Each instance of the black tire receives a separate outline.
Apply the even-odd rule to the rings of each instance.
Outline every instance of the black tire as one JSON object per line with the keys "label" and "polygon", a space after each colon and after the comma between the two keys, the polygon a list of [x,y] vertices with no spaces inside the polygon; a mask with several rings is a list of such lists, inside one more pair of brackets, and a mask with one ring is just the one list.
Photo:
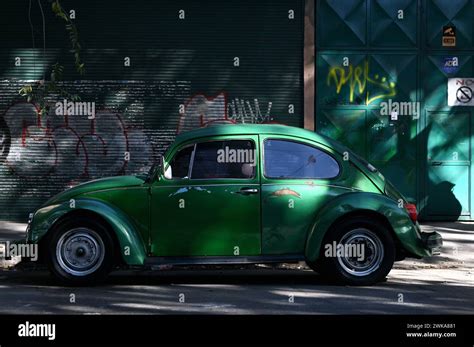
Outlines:
{"label": "black tire", "polygon": [[46,264],[55,278],[65,285],[72,286],[77,286],[94,285],[104,281],[114,266],[114,243],[112,238],[106,227],[99,221],[92,218],[84,217],[81,218],[73,216],[63,221],[62,221],[50,231],[48,236],[44,243]]}
{"label": "black tire", "polygon": [[[315,263],[307,264],[312,268],[324,276],[329,277],[340,283],[351,285],[371,285],[383,281],[392,268],[396,254],[395,244],[390,232],[385,225],[369,217],[360,216],[344,220],[331,228],[326,235],[322,244],[321,249],[320,257]],[[338,248],[342,240],[344,244],[350,244],[351,237],[358,241],[364,253],[356,256],[361,258],[360,263],[353,258],[326,253],[328,249],[332,249],[335,243]],[[356,246],[357,242],[351,244]],[[366,263],[365,267],[361,266]]]}

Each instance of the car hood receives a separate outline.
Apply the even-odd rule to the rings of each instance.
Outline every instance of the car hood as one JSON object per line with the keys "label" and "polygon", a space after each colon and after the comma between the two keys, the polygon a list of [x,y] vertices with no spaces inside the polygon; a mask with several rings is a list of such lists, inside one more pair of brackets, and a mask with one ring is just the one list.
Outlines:
{"label": "car hood", "polygon": [[43,206],[49,205],[64,201],[76,196],[86,193],[102,190],[117,188],[122,188],[127,187],[138,186],[144,184],[145,180],[142,178],[135,176],[118,176],[114,177],[111,177],[93,180],[88,182],[83,183],[68,189],[56,195],[47,201]]}

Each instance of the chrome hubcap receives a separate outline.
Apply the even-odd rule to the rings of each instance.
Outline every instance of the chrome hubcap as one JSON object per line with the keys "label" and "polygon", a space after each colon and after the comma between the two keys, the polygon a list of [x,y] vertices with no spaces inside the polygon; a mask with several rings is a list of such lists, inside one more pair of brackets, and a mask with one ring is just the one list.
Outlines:
{"label": "chrome hubcap", "polygon": [[352,252],[345,252],[337,258],[340,265],[348,274],[360,277],[369,275],[379,268],[384,258],[384,250],[382,242],[378,236],[370,230],[363,228],[358,228],[348,232],[341,238],[340,243],[345,250],[349,250]]}
{"label": "chrome hubcap", "polygon": [[104,259],[104,245],[100,236],[93,230],[86,228],[76,228],[70,230],[62,235],[57,244],[56,251],[56,256],[60,267],[66,272],[75,276],[85,276],[90,274],[97,270],[101,265]]}

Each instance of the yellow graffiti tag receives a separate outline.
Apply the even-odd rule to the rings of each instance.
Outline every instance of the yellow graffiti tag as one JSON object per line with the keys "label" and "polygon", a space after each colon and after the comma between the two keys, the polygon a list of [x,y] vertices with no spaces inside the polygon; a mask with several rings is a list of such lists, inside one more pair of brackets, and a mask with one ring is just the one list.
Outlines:
{"label": "yellow graffiti tag", "polygon": [[378,99],[388,98],[396,96],[397,92],[395,82],[388,82],[386,77],[379,78],[377,74],[373,78],[369,76],[369,65],[368,61],[364,61],[363,66],[356,66],[350,65],[347,67],[335,66],[330,68],[327,78],[327,85],[330,87],[333,81],[336,88],[336,93],[339,94],[344,86],[349,85],[349,100],[352,104],[354,100],[354,95],[356,91],[360,94],[364,93],[368,84],[371,84],[383,90],[384,91],[371,97],[367,91],[366,102],[367,105]]}

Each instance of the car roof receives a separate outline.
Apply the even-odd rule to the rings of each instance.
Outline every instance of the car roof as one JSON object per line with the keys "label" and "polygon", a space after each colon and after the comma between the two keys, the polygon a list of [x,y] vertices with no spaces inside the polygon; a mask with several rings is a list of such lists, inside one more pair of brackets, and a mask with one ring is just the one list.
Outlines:
{"label": "car roof", "polygon": [[337,142],[323,135],[301,128],[277,124],[223,124],[219,125],[214,125],[185,132],[177,136],[175,142],[183,142],[197,138],[222,135],[256,135],[260,134],[271,135],[286,135],[298,137],[315,141],[325,145],[334,147],[338,150],[343,150],[343,146]]}

